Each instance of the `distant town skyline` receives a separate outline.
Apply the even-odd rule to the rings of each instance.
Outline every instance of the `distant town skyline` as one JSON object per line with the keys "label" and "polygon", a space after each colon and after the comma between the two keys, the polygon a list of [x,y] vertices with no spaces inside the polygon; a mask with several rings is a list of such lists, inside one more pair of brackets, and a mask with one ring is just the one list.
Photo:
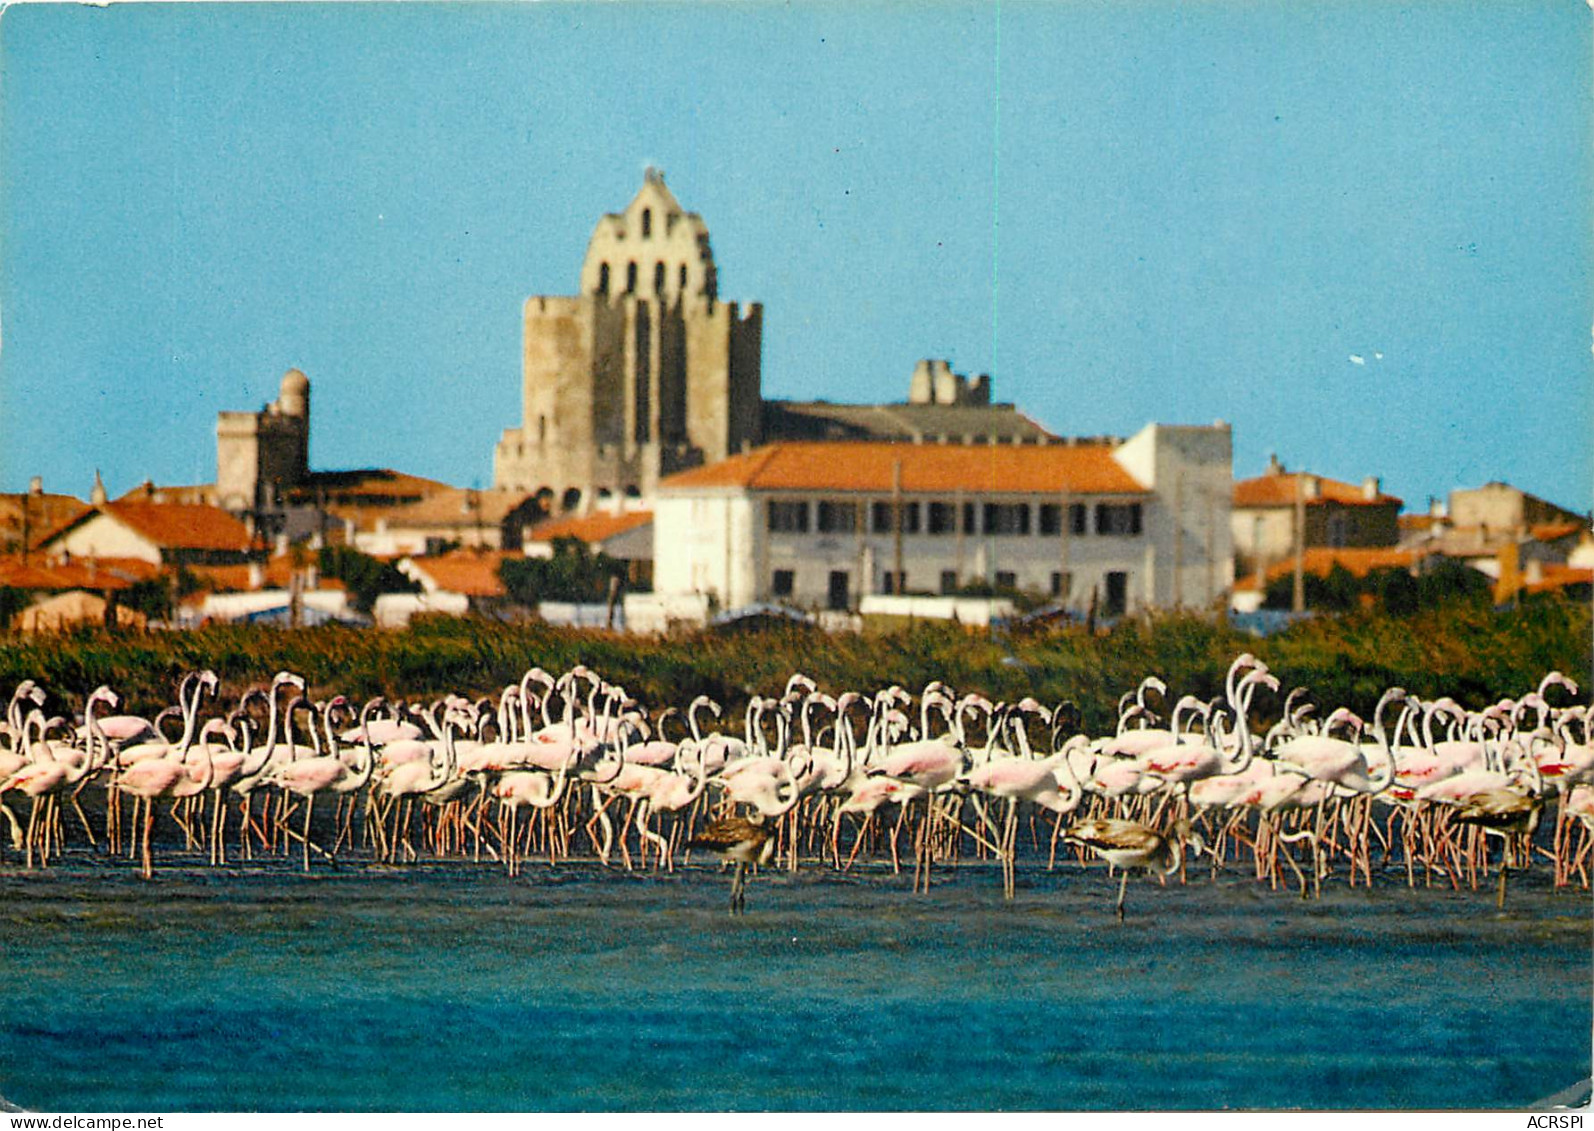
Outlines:
{"label": "distant town skyline", "polygon": [[1352,481],[1375,475],[1408,506],[1495,478],[1581,511],[1594,495],[1594,363],[1589,340],[1594,46],[1589,6],[1577,3],[1372,5],[1346,2],[1299,8],[1242,4],[893,5],[519,4],[11,6],[0,24],[0,491],[44,486],[86,498],[97,468],[114,497],[145,479],[180,485],[215,479],[215,413],[260,408],[292,366],[314,383],[311,465],[324,469],[388,466],[465,486],[490,484],[494,441],[520,418],[520,305],[531,294],[572,294],[598,216],[624,207],[650,164],[709,226],[723,299],[764,304],[763,394],[767,398],[901,401],[918,358],[945,358],[1059,434],[1132,434],[1148,421],[1234,424],[1235,478],[1261,474],[1272,452],[1293,468]]}

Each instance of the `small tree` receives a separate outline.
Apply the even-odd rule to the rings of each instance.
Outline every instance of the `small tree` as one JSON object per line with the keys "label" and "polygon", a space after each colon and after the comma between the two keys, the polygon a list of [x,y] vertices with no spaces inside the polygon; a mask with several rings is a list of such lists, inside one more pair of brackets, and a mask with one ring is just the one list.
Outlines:
{"label": "small tree", "polygon": [[32,602],[30,593],[24,589],[0,586],[0,630],[7,629],[16,615],[29,607]]}
{"label": "small tree", "polygon": [[1491,597],[1493,589],[1492,582],[1486,575],[1456,560],[1445,558],[1436,562],[1416,579],[1419,605],[1424,608],[1434,608],[1456,601],[1486,601]]}
{"label": "small tree", "polygon": [[500,577],[511,598],[522,606],[533,607],[544,601],[564,601],[578,603],[602,603],[609,599],[612,578],[623,588],[626,580],[627,563],[602,553],[594,555],[583,541],[573,537],[564,537],[553,540],[550,558],[504,559],[500,566]]}
{"label": "small tree", "polygon": [[1420,606],[1420,593],[1418,581],[1406,569],[1391,568],[1374,571],[1366,580],[1369,591],[1377,595],[1384,612],[1393,616],[1407,616],[1417,612]]}
{"label": "small tree", "polygon": [[377,597],[386,593],[415,593],[421,590],[420,584],[402,573],[394,566],[346,546],[327,546],[319,551],[317,564],[322,576],[342,581],[353,597],[355,607],[361,612],[368,615],[372,612]]}

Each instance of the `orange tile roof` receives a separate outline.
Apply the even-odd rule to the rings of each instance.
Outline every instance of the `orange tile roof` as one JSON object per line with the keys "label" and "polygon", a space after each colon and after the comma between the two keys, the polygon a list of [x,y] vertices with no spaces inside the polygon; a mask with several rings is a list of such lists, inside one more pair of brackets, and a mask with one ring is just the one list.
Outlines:
{"label": "orange tile roof", "polygon": [[159,566],[141,559],[119,558],[74,559],[70,560],[46,559],[35,553],[25,565],[20,555],[0,557],[0,587],[35,590],[66,590],[75,588],[98,590],[124,589],[137,582],[151,579],[162,573]]}
{"label": "orange tile roof", "polygon": [[[1291,506],[1296,502],[1297,482],[1305,476],[1305,472],[1266,474],[1255,478],[1235,482],[1232,502],[1235,507],[1268,507]],[[1330,502],[1346,505],[1380,506],[1391,505],[1400,506],[1402,502],[1399,498],[1382,493],[1371,499],[1367,498],[1360,487],[1348,483],[1319,476],[1320,493],[1317,498],[1306,498],[1305,505],[1319,505]]]}
{"label": "orange tile roof", "polygon": [[598,512],[580,516],[566,516],[552,519],[540,524],[526,533],[525,541],[543,543],[564,537],[574,537],[589,545],[600,543],[612,537],[651,523],[653,518],[652,510],[639,510],[624,513]]}
{"label": "orange tile roof", "polygon": [[380,520],[391,529],[437,529],[445,531],[462,531],[479,525],[488,528],[500,526],[511,512],[532,497],[527,492],[504,489],[469,490],[444,486],[436,489],[422,499],[391,505],[372,503],[329,502],[326,510],[340,518],[353,520],[359,529],[372,531]]}
{"label": "orange tile roof", "polygon": [[[1359,579],[1379,569],[1409,569],[1419,555],[1414,551],[1383,547],[1368,548],[1308,548],[1303,557],[1303,572],[1325,578],[1337,564]],[[1268,566],[1266,573],[1268,582],[1293,574],[1296,560],[1292,557]],[[1253,591],[1257,588],[1255,574],[1253,570],[1234,584],[1236,591]]]}
{"label": "orange tile roof", "polygon": [[75,518],[89,509],[87,504],[72,496],[46,493],[11,493],[0,495],[0,537],[20,543],[24,525],[24,511],[30,546],[38,545],[44,536]]}
{"label": "orange tile roof", "polygon": [[[212,565],[197,564],[186,567],[214,592],[249,591],[257,588],[250,583],[251,566],[246,564]],[[283,589],[290,585],[294,565],[291,555],[279,554],[265,561],[261,589]],[[342,581],[322,576],[317,583],[321,589],[346,589]]]}
{"label": "orange tile roof", "polygon": [[147,480],[117,498],[114,502],[155,503],[181,505],[214,505],[218,499],[214,484],[162,486],[155,485],[152,481]]}
{"label": "orange tile roof", "polygon": [[51,541],[95,515],[102,513],[120,522],[163,549],[181,549],[246,551],[251,547],[248,531],[241,522],[220,508],[206,505],[172,504],[118,500],[85,510],[52,532],[45,541]]}
{"label": "orange tile roof", "polygon": [[312,503],[322,500],[343,505],[397,505],[418,500],[439,491],[452,489],[447,483],[386,468],[310,472],[304,482],[288,490],[287,495],[291,502]]}
{"label": "orange tile roof", "polygon": [[1430,530],[1437,526],[1443,526],[1448,521],[1443,517],[1425,513],[1408,515],[1404,514],[1397,516],[1397,525],[1400,530],[1414,532]]}
{"label": "orange tile roof", "polygon": [[860,442],[791,442],[771,444],[720,462],[674,475],[659,483],[662,490],[702,487],[740,487],[753,490],[810,490],[891,492],[894,465],[900,461],[903,492],[1040,493],[1136,494],[1149,492],[1112,457],[1113,448],[1108,444],[1044,445],[973,445]]}
{"label": "orange tile roof", "polygon": [[1555,563],[1546,563],[1541,566],[1542,572],[1540,581],[1527,583],[1524,587],[1528,593],[1538,593],[1557,590],[1576,584],[1585,584],[1594,583],[1594,568],[1576,567]]}
{"label": "orange tile roof", "polygon": [[1536,524],[1530,527],[1530,534],[1536,541],[1555,541],[1580,532],[1587,529],[1587,524],[1580,522],[1560,522]]}
{"label": "orange tile roof", "polygon": [[507,592],[498,575],[499,564],[507,557],[518,558],[522,555],[500,552],[475,552],[466,550],[432,557],[413,557],[408,560],[414,569],[424,574],[437,589],[473,597],[503,597]]}

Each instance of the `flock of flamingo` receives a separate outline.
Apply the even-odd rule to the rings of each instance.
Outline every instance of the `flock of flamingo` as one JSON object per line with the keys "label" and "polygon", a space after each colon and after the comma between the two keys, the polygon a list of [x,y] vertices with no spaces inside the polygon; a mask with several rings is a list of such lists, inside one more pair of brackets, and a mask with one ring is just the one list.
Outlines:
{"label": "flock of flamingo", "polygon": [[[231,867],[297,855],[304,869],[350,856],[396,866],[426,858],[493,862],[515,876],[533,857],[554,868],[578,854],[608,867],[670,869],[704,849],[735,863],[730,910],[742,911],[749,866],[855,868],[862,861],[912,869],[914,891],[928,891],[934,871],[975,862],[998,863],[1005,896],[1014,897],[1019,862],[1050,869],[1099,858],[1122,872],[1114,910],[1121,920],[1131,872],[1186,879],[1207,856],[1213,877],[1237,871],[1275,889],[1293,879],[1304,899],[1319,894],[1326,879],[1371,886],[1376,878],[1476,888],[1493,867],[1503,908],[1508,873],[1548,859],[1555,887],[1587,886],[1594,839],[1594,724],[1588,705],[1551,703],[1579,694],[1573,681],[1553,671],[1535,689],[1476,711],[1389,688],[1367,722],[1342,706],[1320,718],[1304,687],[1281,695],[1279,681],[1255,656],[1241,655],[1229,668],[1222,697],[1171,699],[1163,681],[1150,676],[1121,700],[1114,734],[1082,734],[1073,704],[1001,703],[933,681],[915,697],[901,687],[830,695],[796,673],[778,697],[753,696],[738,731],[715,729],[723,711],[706,695],[652,717],[622,689],[582,665],[556,677],[534,667],[492,699],[452,695],[426,704],[309,698],[303,678],[285,671],[226,705],[210,670],[183,677],[174,704],[152,719],[115,713],[120,697],[104,685],[85,696],[80,721],[45,711],[51,697],[31,679],[14,688],[0,730],[0,808],[24,868],[48,868],[78,831],[93,851],[138,859],[143,877],[154,875],[152,835],[161,804],[180,833],[161,842],[184,861]],[[1539,836],[1541,813],[1554,801],[1553,832]]]}

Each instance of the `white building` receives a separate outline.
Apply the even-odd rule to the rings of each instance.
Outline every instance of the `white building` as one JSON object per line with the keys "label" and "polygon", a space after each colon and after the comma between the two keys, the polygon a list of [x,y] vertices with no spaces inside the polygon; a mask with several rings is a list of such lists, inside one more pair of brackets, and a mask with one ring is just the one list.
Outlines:
{"label": "white building", "polygon": [[696,594],[729,609],[767,600],[813,608],[856,609],[862,595],[884,593],[950,593],[977,584],[1050,596],[1081,611],[1094,601],[1106,616],[1149,607],[1207,607],[1219,598],[1232,582],[1230,519],[1232,448],[1228,424],[1201,427],[1149,425],[1130,440],[985,445],[791,442],[773,444],[662,480],[655,500],[654,587],[659,596]]}

